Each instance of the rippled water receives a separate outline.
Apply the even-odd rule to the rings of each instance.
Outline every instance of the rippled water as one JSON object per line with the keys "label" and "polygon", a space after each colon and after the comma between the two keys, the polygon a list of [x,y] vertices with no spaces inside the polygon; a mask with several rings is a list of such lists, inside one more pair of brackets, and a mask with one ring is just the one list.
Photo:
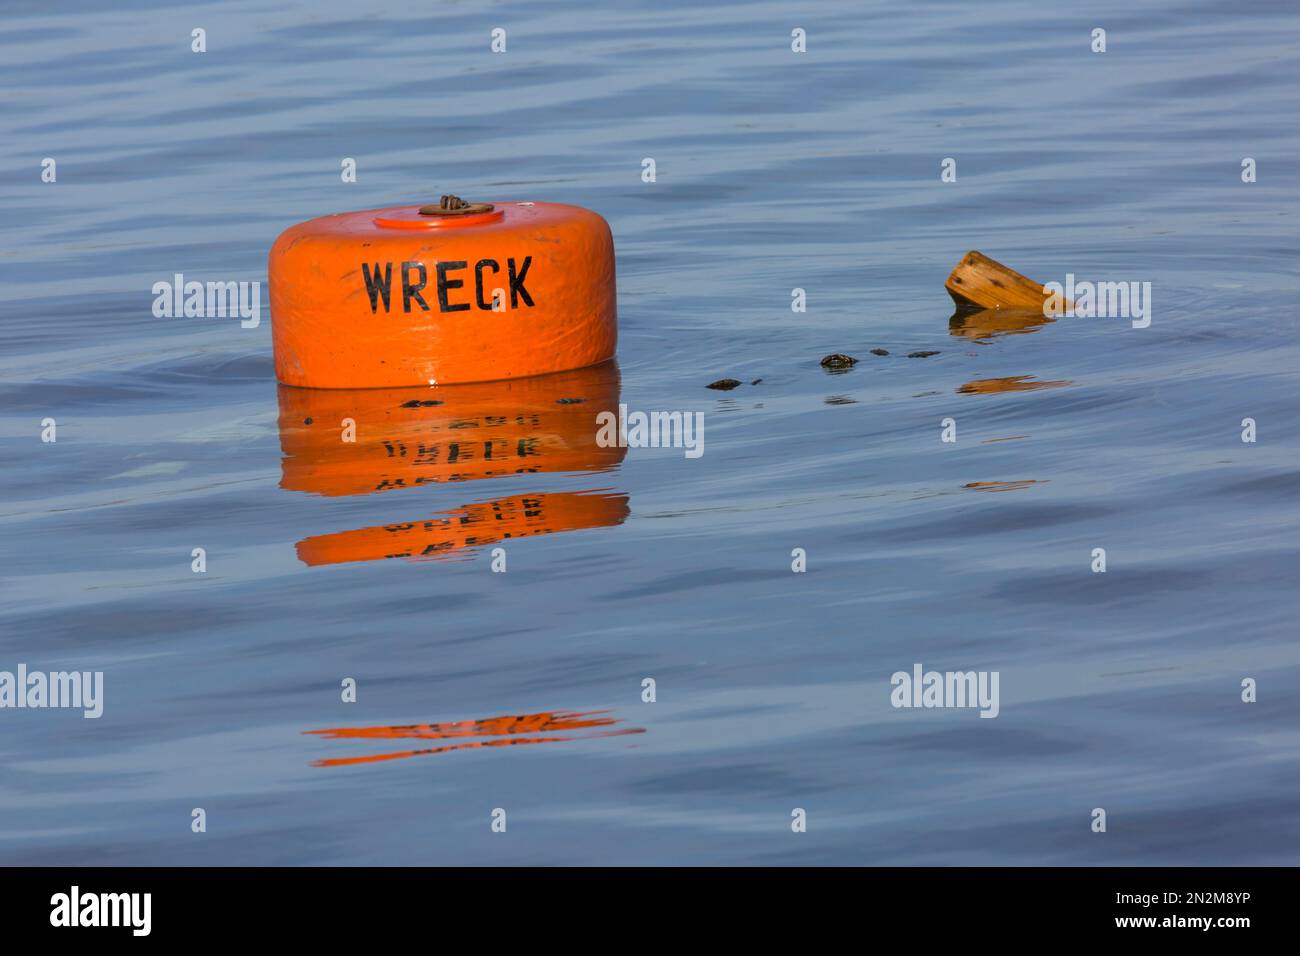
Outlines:
{"label": "rippled water", "polygon": [[[1294,9],[1285,3],[919,4],[454,4],[438,9],[337,1],[305,4],[235,2],[183,11],[166,5],[10,4],[0,25],[0,190],[7,226],[0,241],[0,668],[103,670],[105,716],[46,710],[0,712],[0,859],[12,863],[1295,863],[1300,746],[1295,604],[1300,457],[1296,319],[1300,59]],[[151,284],[165,278],[264,280],[266,249],[292,223],[329,212],[427,200],[450,190],[475,199],[572,201],[607,217],[618,247],[621,342],[617,364],[544,381],[447,391],[446,405],[397,411],[347,453],[314,425],[387,398],[276,388],[269,322],[153,318]],[[1152,282],[1153,324],[1071,318],[1041,325],[954,318],[943,279],[966,250],[979,249],[1041,281],[1076,276]],[[583,416],[622,401],[632,408],[704,411],[706,451],[598,448]],[[1000,672],[1001,716],[890,707],[890,674],[925,668]],[[390,450],[432,435],[446,457],[458,422],[473,441],[540,440],[526,460],[418,462]],[[832,350],[862,359],[840,375],[818,366]],[[508,535],[509,573],[490,573],[490,549]],[[487,50],[496,26],[509,31],[506,55]],[[1107,834],[1089,832],[1093,807],[1108,810]],[[1258,680],[1258,703],[1240,702],[1242,677]],[[190,53],[192,28],[207,29],[208,53]],[[724,375],[747,383],[728,393],[703,387]],[[1258,183],[1240,181],[1242,157],[1258,160]],[[792,28],[808,30],[808,53],[790,52]],[[1091,30],[1108,30],[1107,53],[1089,52]],[[342,158],[358,160],[358,182],[340,182]],[[357,679],[357,703],[340,702],[342,678]],[[808,573],[791,574],[792,549],[806,549]],[[57,160],[57,183],[40,182],[42,158]],[[943,158],[957,159],[957,182],[939,182]],[[190,832],[193,807],[207,810],[207,833]],[[505,836],[488,828],[496,807],[509,813]],[[790,832],[794,807],[808,811],[807,833]],[[57,420],[58,443],[40,442],[44,418]],[[957,420],[957,444],[938,440],[946,417]],[[1107,549],[1107,573],[1089,571],[1095,547]],[[792,288],[807,290],[807,313],[791,312]],[[191,573],[194,547],[207,549],[207,573]],[[642,158],[656,159],[657,183],[641,182]],[[1240,441],[1244,417],[1257,420],[1258,442]]]}

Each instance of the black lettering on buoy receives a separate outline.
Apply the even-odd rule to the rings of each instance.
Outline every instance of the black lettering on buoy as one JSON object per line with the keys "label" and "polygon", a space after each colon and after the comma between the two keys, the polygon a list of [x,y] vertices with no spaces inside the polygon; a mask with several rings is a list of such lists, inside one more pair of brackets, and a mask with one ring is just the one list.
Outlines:
{"label": "black lettering on buoy", "polygon": [[448,290],[464,287],[463,279],[447,279],[448,270],[458,270],[466,268],[468,262],[462,261],[439,261],[436,266],[438,298],[441,312],[467,311],[471,306],[467,303],[451,305],[448,300]]}
{"label": "black lettering on buoy", "polygon": [[492,303],[485,301],[484,292],[483,271],[485,267],[490,267],[493,273],[499,273],[500,267],[495,259],[480,259],[475,267],[476,287],[476,298],[478,307],[482,310],[492,311]]}
{"label": "black lettering on buoy", "polygon": [[[381,298],[386,312],[391,311],[391,298],[393,265],[392,261],[382,264],[384,272],[380,275],[380,263],[362,263],[362,273],[372,313],[377,313]],[[411,313],[413,299],[421,311],[431,311],[421,293],[428,281],[427,266],[418,259],[401,262],[400,271],[404,313]],[[466,280],[449,277],[448,273],[467,269],[467,260],[436,262],[437,288],[440,313],[467,311],[472,308],[470,303],[450,303],[448,291],[464,288]],[[525,284],[532,257],[527,255],[519,268],[514,257],[507,259],[508,282],[512,308],[518,308],[521,299],[526,306],[533,307],[535,303]],[[488,295],[483,273],[499,274],[501,270],[498,260],[484,257],[475,264],[475,298],[478,309],[494,312],[495,297]]]}
{"label": "black lettering on buoy", "polygon": [[523,284],[529,267],[531,263],[531,256],[526,256],[521,269],[516,275],[515,266],[515,261],[512,256],[508,261],[508,275],[512,307],[518,308],[518,298],[522,297],[530,308],[535,304]]}
{"label": "black lettering on buoy", "polygon": [[[401,268],[403,295],[403,312],[411,313],[411,299],[414,298],[418,303],[422,311],[429,311],[429,307],[420,294],[427,282],[427,271],[425,265],[418,261],[404,261]],[[418,285],[411,285],[409,275],[410,270],[418,270],[419,280]],[[441,262],[438,269],[441,276]]]}
{"label": "black lettering on buoy", "polygon": [[379,277],[379,263],[375,263],[373,274],[368,263],[362,263],[363,276],[373,313],[377,312],[378,299],[381,295],[387,312],[390,308],[390,299],[392,272],[392,263],[385,263],[385,271],[382,281]]}

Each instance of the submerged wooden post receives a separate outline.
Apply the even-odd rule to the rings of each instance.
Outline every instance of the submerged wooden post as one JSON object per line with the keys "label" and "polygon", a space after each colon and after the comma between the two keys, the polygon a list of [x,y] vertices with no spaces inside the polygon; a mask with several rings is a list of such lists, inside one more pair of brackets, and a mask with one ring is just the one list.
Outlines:
{"label": "submerged wooden post", "polygon": [[960,309],[998,309],[1032,311],[1042,314],[1045,301],[1049,294],[1043,291],[1043,286],[977,251],[967,253],[954,269],[944,285]]}

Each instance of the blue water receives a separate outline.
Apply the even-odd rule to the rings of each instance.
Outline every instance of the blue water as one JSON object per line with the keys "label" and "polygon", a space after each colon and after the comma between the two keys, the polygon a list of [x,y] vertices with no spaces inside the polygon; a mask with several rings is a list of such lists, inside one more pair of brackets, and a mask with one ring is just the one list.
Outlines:
{"label": "blue water", "polygon": [[[0,19],[0,550],[0,669],[104,671],[104,717],[68,710],[0,710],[0,862],[173,864],[1296,864],[1300,705],[1295,593],[1300,561],[1300,344],[1296,332],[1300,54],[1295,7],[1282,3],[858,3],[389,5],[333,0],[323,3],[8,4]],[[478,200],[575,202],[605,215],[617,241],[621,338],[617,365],[530,393],[556,448],[586,435],[556,408],[703,411],[706,453],[693,461],[674,448],[544,458],[536,470],[380,488],[394,474],[383,458],[314,447],[303,425],[367,398],[292,396],[274,383],[269,314],[249,330],[230,319],[155,319],[151,285],[172,277],[265,282],[268,247],[289,224],[334,211],[430,201],[447,191]],[[943,279],[968,249],[978,249],[1041,281],[1078,277],[1152,282],[1153,322],[1068,318],[1007,334],[954,322]],[[913,667],[1000,673],[1001,714],[892,708],[890,676]],[[410,427],[446,426],[452,413],[515,414],[520,394],[502,388],[419,413]],[[428,522],[429,559],[387,558],[386,526]],[[456,535],[505,511],[527,536],[475,545]],[[834,350],[862,359],[841,375],[818,366]],[[491,572],[491,548],[505,543],[508,573]],[[507,53],[488,51],[493,27],[507,29]],[[1107,53],[1089,51],[1093,27],[1107,29]],[[747,383],[728,393],[704,388],[723,376]],[[207,30],[207,53],[190,52],[192,28]],[[790,52],[793,28],[807,30],[808,53]],[[957,182],[939,181],[943,158],[957,159]],[[1242,158],[1257,160],[1258,182],[1241,182]],[[41,182],[42,158],[57,160],[57,183]],[[957,444],[938,440],[946,417],[957,421]],[[1258,681],[1258,702],[1241,702],[1244,677]],[[343,158],[357,160],[358,182],[341,182]],[[1258,442],[1241,442],[1244,417],[1256,419]]]}

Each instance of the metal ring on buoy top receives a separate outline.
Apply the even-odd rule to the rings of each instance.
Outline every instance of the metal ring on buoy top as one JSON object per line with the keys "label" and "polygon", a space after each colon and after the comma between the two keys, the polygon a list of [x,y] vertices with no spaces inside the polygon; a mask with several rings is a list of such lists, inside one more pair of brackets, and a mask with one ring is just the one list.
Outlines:
{"label": "metal ring on buoy top", "polygon": [[284,384],[317,388],[367,388],[440,385],[508,379],[587,367],[614,357],[617,341],[615,267],[612,235],[603,217],[579,207],[548,203],[471,203],[445,195],[439,203],[336,214],[295,225],[280,234],[269,254],[269,278],[276,374]]}

